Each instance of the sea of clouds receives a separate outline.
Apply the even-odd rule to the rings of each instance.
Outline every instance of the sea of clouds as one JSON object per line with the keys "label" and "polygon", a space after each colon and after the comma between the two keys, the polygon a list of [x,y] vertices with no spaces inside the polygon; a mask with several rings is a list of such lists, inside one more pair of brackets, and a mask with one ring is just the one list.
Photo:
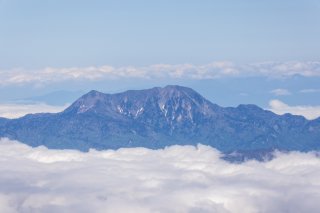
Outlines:
{"label": "sea of clouds", "polygon": [[44,147],[33,148],[15,141],[0,139],[0,212],[138,212],[239,212],[243,213],[258,212],[319,212],[320,206],[320,159],[317,153],[275,153],[276,157],[272,161],[260,162],[252,160],[239,164],[227,162],[221,159],[222,154],[210,147],[201,145],[196,147],[188,146],[174,146],[159,150],[151,150],[143,148],[127,148],[116,150],[97,151],[93,150],[87,153],[71,150],[50,150]]}

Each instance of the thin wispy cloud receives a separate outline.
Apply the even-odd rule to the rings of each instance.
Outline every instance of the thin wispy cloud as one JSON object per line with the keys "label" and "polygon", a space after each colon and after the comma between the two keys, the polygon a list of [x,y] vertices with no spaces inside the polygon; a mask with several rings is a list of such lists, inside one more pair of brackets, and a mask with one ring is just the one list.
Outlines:
{"label": "thin wispy cloud", "polygon": [[94,81],[108,79],[126,79],[130,78],[149,79],[162,79],[166,78],[173,79],[210,79],[241,76],[245,77],[252,76],[264,76],[272,78],[278,78],[287,77],[295,75],[308,76],[320,76],[320,62],[286,62],[280,63],[270,62],[241,65],[226,61],[221,61],[203,65],[185,64],[179,64],[175,65],[171,64],[158,64],[142,67],[129,66],[123,67],[115,67],[108,65],[97,67],[85,67],[57,68],[49,67],[37,70],[28,70],[20,69],[4,70],[0,71],[0,85],[39,84],[47,84],[64,81],[70,81],[85,80]]}
{"label": "thin wispy cloud", "polygon": [[215,62],[210,64],[198,66],[190,64],[168,65],[170,64],[158,64],[145,67],[136,67],[130,66],[117,68],[110,66],[91,67],[79,68],[75,67],[71,68],[53,68],[49,67],[41,70],[21,70],[23,69],[16,70],[0,71],[0,77],[2,85],[35,83],[47,84],[57,82],[72,80],[85,80],[94,81],[106,79],[137,78],[147,79],[152,78],[194,79],[211,79],[228,75],[235,75],[237,71],[230,62]]}
{"label": "thin wispy cloud", "polygon": [[259,74],[266,76],[275,77],[285,77],[297,75],[305,76],[309,77],[314,76],[320,76],[320,62],[316,61],[303,62],[301,61],[292,61],[288,62],[270,62],[256,63],[250,64],[251,72]]}
{"label": "thin wispy cloud", "polygon": [[4,138],[0,142],[0,212],[7,212],[220,212],[311,212],[319,212],[320,187],[318,183],[320,176],[320,160],[315,153],[277,153],[276,158],[268,162],[247,161],[241,164],[232,164],[220,159],[221,154],[216,150],[207,146],[200,145],[196,147],[188,146],[174,146],[161,150],[151,150],[143,148],[121,149],[114,151],[91,151],[87,153],[69,150],[49,150],[43,147],[33,148]]}
{"label": "thin wispy cloud", "polygon": [[277,96],[284,96],[291,95],[291,92],[286,89],[280,88],[272,90],[269,92]]}
{"label": "thin wispy cloud", "polygon": [[290,113],[294,115],[301,115],[308,119],[315,119],[319,117],[320,117],[320,106],[313,106],[303,105],[291,106],[279,100],[274,99],[276,100],[271,100],[269,103],[269,110],[270,110],[277,114],[282,115],[286,113]]}

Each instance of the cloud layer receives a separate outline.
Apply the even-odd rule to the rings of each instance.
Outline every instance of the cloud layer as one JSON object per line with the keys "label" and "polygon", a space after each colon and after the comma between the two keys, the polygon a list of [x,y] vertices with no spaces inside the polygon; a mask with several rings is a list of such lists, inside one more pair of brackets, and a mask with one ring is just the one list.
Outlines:
{"label": "cloud layer", "polygon": [[320,187],[319,183],[320,173],[320,160],[315,153],[294,153],[284,154],[278,153],[276,158],[268,162],[249,161],[241,164],[231,164],[220,159],[221,154],[213,148],[201,145],[197,147],[185,146],[174,146],[161,150],[151,150],[142,148],[122,149],[115,151],[92,151],[88,153],[66,150],[49,150],[43,147],[34,148],[2,138],[0,145],[0,212],[249,212],[319,212]]}
{"label": "cloud layer", "polygon": [[277,96],[282,96],[291,95],[291,93],[286,89],[279,88],[277,89],[272,90],[269,92]]}
{"label": "cloud layer", "polygon": [[304,105],[298,106],[290,106],[279,100],[278,100],[274,99],[276,100],[271,100],[269,103],[269,110],[270,110],[277,114],[282,115],[286,113],[290,113],[296,115],[301,115],[308,119],[315,119],[319,117],[320,117],[320,106],[302,106]]}
{"label": "cloud layer", "polygon": [[35,104],[0,104],[0,117],[11,118],[16,118],[21,117],[27,114],[36,113],[54,113],[62,111],[70,105],[68,104],[67,104],[63,106],[56,106],[48,105],[44,103],[37,103]]}
{"label": "cloud layer", "polygon": [[300,62],[296,61],[290,62],[274,62],[256,63],[241,65],[226,61],[219,61],[204,65],[182,64],[173,65],[171,64],[158,64],[142,67],[127,66],[125,67],[115,67],[107,65],[98,67],[93,66],[81,68],[77,67],[65,68],[54,68],[50,67],[39,70],[26,70],[22,69],[4,70],[0,71],[0,85],[25,84],[31,83],[32,84],[41,85],[70,80],[88,80],[93,81],[106,79],[133,78],[139,78],[148,79],[153,78],[192,79],[210,79],[234,76],[265,76],[274,78],[285,77],[296,75],[309,76],[320,76],[320,62]]}

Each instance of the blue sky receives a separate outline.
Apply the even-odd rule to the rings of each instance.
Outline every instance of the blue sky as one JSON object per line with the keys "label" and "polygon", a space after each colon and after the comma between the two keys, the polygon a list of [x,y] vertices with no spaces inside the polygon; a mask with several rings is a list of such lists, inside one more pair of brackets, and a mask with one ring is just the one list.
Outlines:
{"label": "blue sky", "polygon": [[251,0],[235,1],[228,0],[176,1],[148,1],[144,0],[130,1],[93,1],[57,0],[53,1],[31,0],[26,1],[10,0],[2,0],[0,4],[0,52],[1,62],[0,67],[5,68],[19,67],[32,68],[39,68],[49,66],[61,67],[101,65],[108,64],[116,66],[134,65],[139,66],[160,63],[169,63],[174,64],[187,63],[202,64],[214,61],[227,60],[239,62],[308,60],[317,60],[320,50],[320,26],[320,1],[313,0],[255,1]]}
{"label": "blue sky", "polygon": [[92,89],[108,92],[118,92],[129,89],[138,89],[171,84],[178,84],[192,87],[210,100],[224,106],[236,106],[242,103],[252,103],[269,109],[272,100],[278,100],[290,106],[299,106],[316,107],[320,106],[320,40],[320,2],[315,0],[256,1],[252,0],[234,1],[229,0],[175,1],[146,1],[141,0],[129,1],[33,0],[24,1],[12,0],[0,0],[0,103],[40,101],[48,104],[63,105],[69,103],[82,94]]}

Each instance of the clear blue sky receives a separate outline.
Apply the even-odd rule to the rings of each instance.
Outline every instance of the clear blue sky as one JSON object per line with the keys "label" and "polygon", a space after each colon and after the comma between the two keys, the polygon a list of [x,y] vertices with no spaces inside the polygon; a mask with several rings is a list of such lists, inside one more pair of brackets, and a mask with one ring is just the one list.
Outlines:
{"label": "clear blue sky", "polygon": [[137,0],[133,1],[109,0],[30,0],[26,1],[16,0],[0,0],[0,68],[7,68],[22,67],[27,68],[85,66],[109,64],[115,66],[133,65],[138,66],[159,63],[189,63],[200,64],[220,60],[226,60],[240,62],[304,60],[318,60],[320,53],[320,1],[314,0],[270,0],[266,1],[248,0],[203,0],[199,1],[177,0],[165,0],[157,1]]}
{"label": "clear blue sky", "polygon": [[[106,92],[118,92],[129,89],[137,89],[174,84],[190,86],[214,102],[226,106],[235,106],[241,103],[253,103],[266,108],[270,100],[277,99],[291,105],[320,105],[320,0],[201,0],[197,1],[183,0],[58,0],[0,0],[0,103],[40,96],[44,98],[38,100],[53,103],[71,102],[84,92],[94,89]],[[155,64],[172,64],[168,67],[161,68],[162,78],[158,77],[159,71]],[[267,61],[267,64],[251,65],[254,63]],[[62,91],[51,96],[47,93]],[[105,64],[114,68],[101,68]],[[47,70],[46,66],[55,68]],[[82,91],[69,93],[65,91]],[[220,61],[224,63],[211,63]]]}

